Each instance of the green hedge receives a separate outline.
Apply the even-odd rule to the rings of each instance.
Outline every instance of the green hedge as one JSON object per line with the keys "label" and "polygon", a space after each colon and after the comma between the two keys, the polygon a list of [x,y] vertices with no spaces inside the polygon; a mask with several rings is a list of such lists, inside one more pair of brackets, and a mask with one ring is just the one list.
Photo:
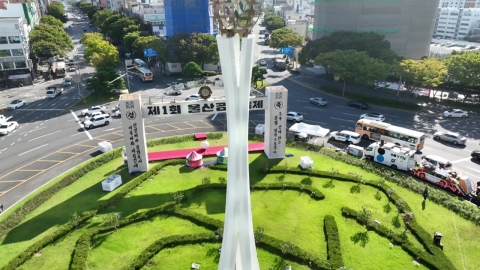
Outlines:
{"label": "green hedge", "polygon": [[338,228],[334,217],[330,215],[326,215],[324,218],[324,233],[326,237],[327,247],[327,258],[330,264],[336,269],[344,266],[343,258],[342,257],[341,244],[339,236]]}
{"label": "green hedge", "polygon": [[[147,147],[152,147],[160,145],[171,144],[175,144],[184,142],[193,141],[195,140],[194,134],[189,134],[187,135],[175,136],[162,138],[158,139],[155,139],[147,141]],[[208,133],[206,134],[208,139],[211,140],[215,140],[223,138],[223,133],[218,132],[214,132],[212,133]]]}

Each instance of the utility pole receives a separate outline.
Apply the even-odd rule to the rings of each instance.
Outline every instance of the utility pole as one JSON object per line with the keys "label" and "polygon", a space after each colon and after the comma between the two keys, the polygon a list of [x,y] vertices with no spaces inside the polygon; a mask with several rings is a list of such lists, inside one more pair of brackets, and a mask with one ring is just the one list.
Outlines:
{"label": "utility pole", "polygon": [[130,87],[129,76],[128,72],[127,61],[125,61],[125,71],[126,75],[125,75],[127,82],[127,89],[130,94]]}

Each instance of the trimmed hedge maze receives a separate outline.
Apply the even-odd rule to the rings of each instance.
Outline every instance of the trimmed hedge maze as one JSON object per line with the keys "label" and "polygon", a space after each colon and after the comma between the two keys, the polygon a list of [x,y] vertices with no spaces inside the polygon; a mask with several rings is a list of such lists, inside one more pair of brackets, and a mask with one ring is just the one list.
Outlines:
{"label": "trimmed hedge maze", "polygon": [[[70,269],[86,269],[93,238],[97,235],[112,231],[161,215],[171,216],[188,220],[213,232],[191,235],[175,235],[159,239],[144,250],[124,269],[139,269],[146,265],[155,255],[165,248],[200,243],[221,243],[221,231],[224,222],[180,208],[177,202],[170,202],[144,212],[126,217],[120,220],[116,226],[104,225],[86,230],[78,239],[71,260]],[[367,231],[373,232],[399,246],[419,262],[431,269],[454,269],[453,264],[439,248],[433,245],[431,235],[412,219],[405,223],[408,229],[422,245],[423,249],[414,246],[404,234],[396,234],[384,226],[365,219],[361,209],[356,210],[344,207],[340,210],[345,218],[356,220],[360,224],[366,226]],[[300,247],[292,246],[287,250],[283,247],[289,243],[266,234],[256,235],[257,247],[294,262],[306,265],[313,269],[337,269],[344,266],[338,229],[334,216],[325,215],[322,225],[326,239],[327,249],[327,260],[317,258]],[[155,175],[167,166],[184,165],[184,160],[169,160],[154,165],[152,169],[121,186],[117,193],[94,210],[82,213],[77,224],[66,223],[54,232],[42,238],[12,260],[2,269],[9,270],[16,269],[26,262],[37,252],[66,236],[101,212],[112,206],[145,181]],[[98,157],[67,174],[57,183],[34,197],[12,212],[8,218],[0,223],[0,235],[4,235],[20,223],[27,215],[62,189],[79,179],[92,169],[121,156],[120,150],[116,150]],[[389,192],[390,188],[384,180],[378,181],[364,180],[354,176],[315,170],[305,170],[279,166],[262,168],[264,174],[294,174],[312,177],[329,178],[356,184],[360,183],[377,189],[386,195],[388,199],[398,210],[399,214],[408,214],[412,209],[398,195]],[[408,177],[373,164],[311,145],[290,141],[287,146],[319,153],[378,174],[389,180],[419,193],[423,190],[424,185],[418,186],[408,183]],[[272,190],[292,190],[307,194],[312,200],[321,201],[326,196],[319,190],[310,186],[297,183],[272,183],[266,184],[258,183],[251,186],[252,192]],[[432,190],[432,197],[439,195],[432,200],[455,211],[468,219],[478,222],[475,209],[470,209],[471,213],[461,212],[467,208],[450,203],[444,203],[438,198],[452,199],[441,191]],[[200,185],[187,190],[179,191],[189,195],[184,200],[198,192],[226,188],[226,184],[213,183]],[[149,143],[155,145],[181,142],[193,140],[193,135],[156,140]],[[226,171],[226,165],[212,165],[209,169]],[[221,133],[208,134],[209,139],[217,139],[222,137]],[[256,136],[251,136],[252,141],[261,138]]]}

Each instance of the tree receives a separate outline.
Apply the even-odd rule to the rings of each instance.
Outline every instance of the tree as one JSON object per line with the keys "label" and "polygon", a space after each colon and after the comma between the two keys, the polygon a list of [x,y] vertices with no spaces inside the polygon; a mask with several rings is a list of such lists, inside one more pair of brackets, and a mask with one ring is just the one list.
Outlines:
{"label": "tree", "polygon": [[203,73],[203,71],[197,63],[193,62],[190,62],[186,64],[183,70],[183,75],[190,78],[197,77],[201,76]]}
{"label": "tree", "polygon": [[453,55],[451,55],[447,58],[445,63],[448,69],[449,79],[457,80],[461,85],[471,87],[475,86],[480,85],[480,51],[474,51],[472,52],[465,52]]}
{"label": "tree", "polygon": [[256,88],[258,85],[258,81],[262,81],[266,79],[265,78],[264,75],[267,74],[267,70],[266,69],[259,66],[256,66],[252,68],[252,84],[255,84]]}
{"label": "tree", "polygon": [[111,214],[107,214],[104,219],[104,222],[106,226],[114,228],[116,231],[119,226],[119,215],[114,213],[109,213]]}
{"label": "tree", "polygon": [[134,47],[133,46],[134,42],[140,37],[140,31],[136,31],[134,32],[130,32],[125,35],[123,39],[124,46],[127,52],[132,52]]}
{"label": "tree", "polygon": [[122,89],[126,88],[125,83],[123,78],[117,79],[118,75],[114,69],[110,68],[99,68],[94,76],[87,80],[88,87],[92,92],[95,96],[108,94],[114,89]]}
{"label": "tree", "polygon": [[30,45],[33,53],[38,57],[43,58],[47,58],[55,56],[65,56],[66,53],[74,48],[72,41],[68,34],[64,31],[63,27],[60,28],[54,25],[52,26],[48,24],[41,23],[41,24],[35,26],[35,28],[31,31],[29,36],[30,40]]}
{"label": "tree", "polygon": [[266,21],[266,28],[269,32],[273,32],[275,30],[285,27],[285,22],[281,16],[275,15],[276,16],[271,16],[265,19]]}
{"label": "tree", "polygon": [[332,72],[337,76],[343,79],[344,82],[342,95],[344,96],[347,80],[352,79],[361,84],[366,85],[372,85],[375,80],[381,80],[386,78],[388,74],[388,66],[382,61],[369,57],[366,52],[360,52],[353,50],[342,51],[338,50],[329,53],[319,54],[315,59],[315,64],[324,66],[324,67]]}
{"label": "tree", "polygon": [[127,30],[131,32],[138,31],[140,31],[139,26],[136,21],[133,20],[129,18],[124,17],[119,19],[114,22],[108,27],[107,26],[108,34],[108,35],[113,42],[113,43],[117,44],[121,42],[122,42],[123,38],[128,32],[124,31]]}
{"label": "tree", "polygon": [[78,6],[79,9],[85,14],[87,14],[88,18],[91,19],[92,19],[94,15],[97,11],[97,9],[90,3],[84,2],[80,2]]}
{"label": "tree", "polygon": [[353,50],[366,52],[368,56],[378,59],[390,64],[399,58],[396,54],[390,47],[390,43],[382,36],[373,32],[352,32],[340,31],[313,41],[308,42],[302,50],[299,56],[299,60],[301,64],[306,64],[311,60],[315,59],[320,53],[326,53],[338,50]]}
{"label": "tree", "polygon": [[139,36],[135,41],[133,44],[133,48],[136,50],[141,51],[143,54],[143,50],[147,48],[151,48],[153,44],[158,38],[155,36]]}
{"label": "tree", "polygon": [[116,47],[108,42],[102,39],[100,34],[96,33],[88,33],[82,37],[81,41],[85,46],[84,57],[93,67],[97,68],[97,70],[102,68],[109,69],[115,69],[120,65],[118,51]]}
{"label": "tree", "polygon": [[92,19],[92,23],[97,27],[102,28],[103,26],[103,22],[104,22],[110,17],[114,15],[114,14],[113,10],[109,9],[103,9],[105,10],[101,10],[95,13]]}
{"label": "tree", "polygon": [[292,29],[290,28],[284,27],[279,29],[275,30],[271,33],[270,42],[270,47],[274,48],[291,47],[298,47],[303,45],[304,38],[297,33]]}
{"label": "tree", "polygon": [[191,43],[188,44],[188,48],[192,53],[193,59],[203,70],[205,63],[218,63],[220,59],[219,60],[219,55],[216,38],[208,34],[197,34],[195,33],[190,35],[190,39]]}
{"label": "tree", "polygon": [[193,58],[193,52],[189,50],[189,45],[191,42],[189,34],[185,33],[180,33],[173,36],[167,40],[167,48],[169,51],[172,62],[176,63],[180,63],[183,70],[186,63],[190,62]]}
{"label": "tree", "polygon": [[404,60],[400,63],[402,79],[403,79],[405,87],[407,88],[407,101],[411,93],[421,87],[436,88],[442,84],[443,84],[447,75],[448,71],[445,63],[435,58],[427,58],[420,60],[414,60],[410,59]]}
{"label": "tree", "polygon": [[52,3],[48,5],[47,10],[48,8],[48,15],[52,16],[59,20],[63,23],[65,23],[69,20],[68,19],[65,14],[65,10],[63,4],[60,2],[52,2]]}
{"label": "tree", "polygon": [[167,48],[167,41],[163,39],[157,39],[151,44],[151,48],[152,48],[156,51],[157,55],[157,59],[161,64],[163,66],[163,70],[165,73],[166,69],[166,64],[171,61],[169,60],[171,59],[170,52]]}
{"label": "tree", "polygon": [[103,34],[107,34],[109,29],[110,29],[110,26],[114,24],[114,23],[122,18],[122,16],[118,14],[114,14],[108,17],[102,22],[100,22],[101,24],[100,28],[101,28]]}
{"label": "tree", "polygon": [[63,30],[64,26],[63,22],[54,17],[50,15],[46,15],[41,18],[40,23],[54,27],[57,27]]}

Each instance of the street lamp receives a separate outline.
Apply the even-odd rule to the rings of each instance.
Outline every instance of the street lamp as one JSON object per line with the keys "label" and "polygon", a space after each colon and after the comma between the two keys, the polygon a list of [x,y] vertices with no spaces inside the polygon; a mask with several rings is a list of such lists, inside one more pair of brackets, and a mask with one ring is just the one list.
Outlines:
{"label": "street lamp", "polygon": [[125,77],[127,82],[127,89],[130,93],[130,80],[129,80],[131,75],[128,75],[128,70],[131,69],[135,68],[136,67],[132,67],[128,68],[125,63],[125,70],[126,68],[125,74],[123,74],[119,76],[113,80],[108,83],[113,83],[113,82],[118,80],[123,77]]}

